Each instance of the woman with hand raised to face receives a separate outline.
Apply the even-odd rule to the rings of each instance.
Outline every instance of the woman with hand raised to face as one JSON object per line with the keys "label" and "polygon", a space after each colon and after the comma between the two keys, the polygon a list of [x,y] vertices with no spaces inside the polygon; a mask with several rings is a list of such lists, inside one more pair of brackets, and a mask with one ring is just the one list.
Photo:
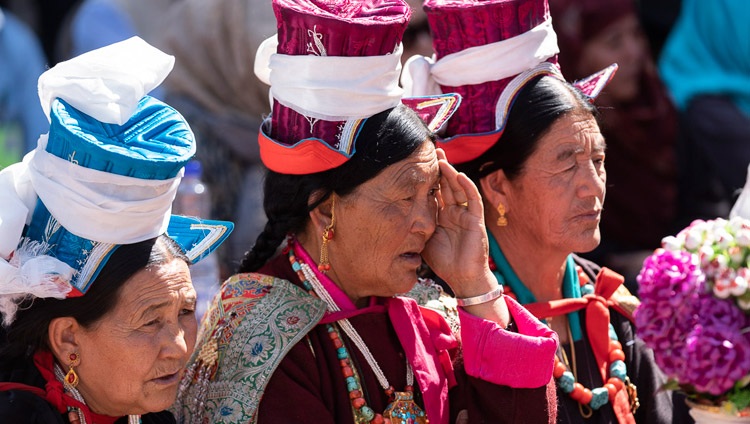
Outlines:
{"label": "woman with hand raised to face", "polygon": [[[263,125],[259,140],[263,161],[269,169],[265,185],[265,208],[269,221],[236,275],[227,280],[207,315],[175,409],[185,422],[419,423],[490,422],[555,422],[555,399],[548,389],[557,342],[555,335],[503,293],[487,264],[488,245],[481,201],[476,186],[447,163],[431,132],[447,119],[460,100],[454,95],[402,100],[398,83],[402,33],[409,19],[409,8],[403,1],[353,2],[324,6],[309,1],[275,0],[279,33],[268,42],[272,55],[265,61],[262,46],[255,70],[264,79],[264,66],[269,64],[273,112]],[[432,283],[416,278],[423,257],[460,298],[453,306],[461,327],[455,334],[443,316],[400,294]]]}
{"label": "woman with hand raised to face", "polygon": [[658,390],[665,380],[653,361],[653,353],[636,337],[631,315],[638,301],[622,286],[623,277],[578,257],[573,253],[593,250],[600,242],[599,223],[606,190],[605,140],[600,132],[593,100],[613,76],[617,64],[573,84],[566,83],[557,64],[557,43],[546,0],[490,0],[481,2],[456,0],[427,0],[424,5],[432,31],[436,58],[413,57],[405,65],[407,71],[404,78],[413,95],[427,95],[456,90],[464,100],[436,143],[444,149],[448,160],[475,182],[482,195],[489,239],[490,267],[507,292],[559,335],[560,343],[553,374],[557,388],[559,423],[597,423],[672,422],[672,400],[669,392]]}

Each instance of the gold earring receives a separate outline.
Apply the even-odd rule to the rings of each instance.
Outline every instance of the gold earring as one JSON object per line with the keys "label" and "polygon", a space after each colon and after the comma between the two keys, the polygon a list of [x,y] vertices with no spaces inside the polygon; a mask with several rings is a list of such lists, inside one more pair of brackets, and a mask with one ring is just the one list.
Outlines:
{"label": "gold earring", "polygon": [[71,353],[69,356],[69,370],[65,376],[65,384],[73,388],[77,386],[79,382],[79,378],[77,374],[74,369],[74,367],[79,365],[80,361],[80,358],[77,353]]}
{"label": "gold earring", "polygon": [[499,227],[507,226],[508,225],[508,221],[505,215],[505,208],[503,204],[499,202],[497,209],[499,216],[496,225]]}
{"label": "gold earring", "polygon": [[328,251],[328,244],[334,237],[334,232],[335,216],[334,212],[335,202],[335,197],[332,197],[331,212],[331,221],[324,230],[322,237],[322,243],[320,253],[320,258],[318,268],[320,272],[325,274],[331,267],[329,262]]}

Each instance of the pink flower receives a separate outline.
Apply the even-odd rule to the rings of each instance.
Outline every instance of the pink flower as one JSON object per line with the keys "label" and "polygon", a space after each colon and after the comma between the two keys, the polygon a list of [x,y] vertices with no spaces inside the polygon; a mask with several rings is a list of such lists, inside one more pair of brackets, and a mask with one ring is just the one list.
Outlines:
{"label": "pink flower", "polygon": [[750,272],[742,266],[749,254],[748,249],[735,242],[734,231],[745,230],[748,222],[717,220],[708,222],[697,221],[672,239],[670,250],[658,249],[646,259],[638,278],[641,304],[634,313],[638,336],[654,351],[656,362],[663,372],[685,387],[692,386],[697,393],[721,396],[733,389],[734,384],[750,373],[750,318],[736,303],[743,302]]}

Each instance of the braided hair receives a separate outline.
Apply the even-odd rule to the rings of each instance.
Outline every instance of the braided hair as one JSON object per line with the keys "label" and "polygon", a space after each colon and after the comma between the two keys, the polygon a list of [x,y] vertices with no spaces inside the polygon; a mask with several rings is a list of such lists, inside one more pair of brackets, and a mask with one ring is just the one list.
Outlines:
{"label": "braided hair", "polygon": [[239,267],[239,272],[253,272],[262,267],[274,254],[287,234],[300,232],[304,229],[309,218],[309,213],[334,193],[343,197],[353,192],[358,186],[375,177],[388,166],[407,158],[427,140],[434,142],[434,135],[414,112],[402,105],[377,114],[367,119],[356,141],[356,151],[350,159],[339,167],[318,173],[303,175],[280,174],[269,170],[266,174],[264,188],[264,208],[268,221],[251,250],[247,252]]}

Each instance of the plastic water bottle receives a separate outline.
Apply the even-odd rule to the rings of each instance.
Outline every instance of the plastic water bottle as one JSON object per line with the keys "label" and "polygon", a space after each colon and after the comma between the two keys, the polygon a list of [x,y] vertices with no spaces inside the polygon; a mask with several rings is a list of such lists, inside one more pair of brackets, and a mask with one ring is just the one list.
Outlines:
{"label": "plastic water bottle", "polygon": [[[181,215],[198,217],[206,219],[210,218],[211,206],[210,193],[207,186],[202,181],[202,166],[197,160],[191,160],[186,164],[184,176],[178,188],[173,205],[173,213]],[[200,321],[207,308],[220,286],[220,273],[218,259],[215,252],[190,267],[191,279],[197,293],[196,318]]]}

